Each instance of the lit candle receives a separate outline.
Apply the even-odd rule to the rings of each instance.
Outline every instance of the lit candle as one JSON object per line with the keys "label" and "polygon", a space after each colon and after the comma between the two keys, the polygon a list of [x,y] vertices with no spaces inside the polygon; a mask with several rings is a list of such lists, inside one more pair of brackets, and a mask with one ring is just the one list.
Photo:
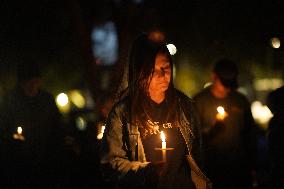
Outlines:
{"label": "lit candle", "polygon": [[22,129],[23,131],[22,127],[17,127],[17,133],[20,135],[22,135]]}
{"label": "lit candle", "polygon": [[24,141],[25,139],[23,135],[22,136],[23,131],[22,127],[18,126],[20,127],[17,127],[17,132],[13,134],[13,138],[17,140],[21,140]]}
{"label": "lit candle", "polygon": [[162,158],[163,162],[166,162],[166,139],[165,135],[163,131],[161,131],[162,146]]}
{"label": "lit candle", "polygon": [[101,130],[97,136],[97,139],[101,140],[103,137],[104,132],[105,128],[105,126],[104,124],[101,128]]}
{"label": "lit candle", "polygon": [[222,121],[226,118],[228,114],[227,114],[225,110],[222,106],[218,106],[217,109],[216,119]]}

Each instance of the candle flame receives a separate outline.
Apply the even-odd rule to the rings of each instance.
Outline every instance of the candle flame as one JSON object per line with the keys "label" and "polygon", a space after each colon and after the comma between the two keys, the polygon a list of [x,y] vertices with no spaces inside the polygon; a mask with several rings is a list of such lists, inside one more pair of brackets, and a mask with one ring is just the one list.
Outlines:
{"label": "candle flame", "polygon": [[103,137],[105,129],[105,125],[104,124],[101,128],[101,129],[98,135],[97,134],[97,139],[101,140]]}
{"label": "candle flame", "polygon": [[217,108],[217,112],[223,115],[224,113],[225,115],[225,111],[223,107],[222,106],[218,106]]}
{"label": "candle flame", "polygon": [[22,129],[23,131],[22,127],[17,127],[17,133],[21,135],[22,133]]}
{"label": "candle flame", "polygon": [[162,142],[165,142],[166,138],[164,132],[163,131],[159,132],[161,133],[161,136]]}
{"label": "candle flame", "polygon": [[104,133],[105,128],[105,124],[103,127],[102,125],[101,132],[102,133]]}

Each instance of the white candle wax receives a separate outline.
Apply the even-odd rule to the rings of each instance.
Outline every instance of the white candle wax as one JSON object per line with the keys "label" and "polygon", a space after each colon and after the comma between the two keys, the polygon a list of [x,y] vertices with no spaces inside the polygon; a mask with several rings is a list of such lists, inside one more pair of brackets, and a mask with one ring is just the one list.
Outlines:
{"label": "white candle wax", "polygon": [[161,131],[162,146],[162,158],[163,162],[166,162],[166,142],[165,135],[163,131]]}
{"label": "white candle wax", "polygon": [[162,142],[162,149],[166,149],[166,142]]}

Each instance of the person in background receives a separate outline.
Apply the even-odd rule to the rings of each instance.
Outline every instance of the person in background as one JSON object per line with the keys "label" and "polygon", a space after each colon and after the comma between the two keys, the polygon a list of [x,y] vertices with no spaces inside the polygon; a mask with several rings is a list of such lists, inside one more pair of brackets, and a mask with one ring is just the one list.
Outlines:
{"label": "person in background", "polygon": [[249,103],[246,97],[237,91],[238,85],[238,69],[235,63],[228,59],[221,59],[215,63],[212,74],[212,84],[197,94],[194,98],[200,119],[201,131],[204,142],[204,150],[205,172],[207,173],[213,184],[213,188],[222,189],[241,189],[250,188],[252,184],[252,175],[255,175],[255,165],[257,149],[256,145],[255,124],[251,112]]}
{"label": "person in background", "polygon": [[[101,157],[102,171],[105,179],[113,182],[116,187],[121,188],[162,188],[166,189],[179,188],[195,188],[192,178],[191,170],[193,170],[189,165],[186,156],[190,153],[198,166],[200,162],[201,141],[197,116],[193,101],[175,88],[173,84],[173,64],[171,56],[164,42],[155,41],[146,34],[142,34],[134,41],[129,59],[129,67],[128,88],[122,94],[121,100],[116,103],[109,114],[107,121],[104,135],[102,141]],[[175,149],[166,152],[164,160],[161,151],[154,148],[162,148],[161,133],[166,135],[166,146]],[[203,175],[207,183],[209,180]]]}
{"label": "person in background", "polygon": [[1,163],[4,167],[6,177],[2,180],[11,188],[47,188],[54,187],[56,180],[57,157],[59,156],[59,151],[61,131],[61,116],[58,110],[52,95],[41,88],[41,75],[39,66],[35,61],[27,60],[19,64],[17,68],[17,82],[16,87],[5,95],[0,106],[0,116],[1,142],[3,142],[3,156],[4,162]]}
{"label": "person in background", "polygon": [[267,103],[269,108],[273,114],[273,116],[269,122],[268,129],[268,151],[270,166],[270,183],[269,185],[271,189],[278,189],[283,188],[284,180],[284,172],[283,174],[284,166],[284,130],[284,105],[283,101],[284,97],[284,86],[283,86],[271,92],[270,92],[267,98]]}

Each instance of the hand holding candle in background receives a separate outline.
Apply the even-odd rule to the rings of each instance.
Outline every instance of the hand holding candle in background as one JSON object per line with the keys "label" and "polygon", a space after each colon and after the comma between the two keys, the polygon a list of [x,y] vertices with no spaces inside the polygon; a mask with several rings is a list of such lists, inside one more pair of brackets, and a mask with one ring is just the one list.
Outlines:
{"label": "hand holding candle in background", "polygon": [[21,140],[24,141],[25,139],[23,135],[22,134],[23,130],[22,127],[17,127],[17,132],[13,134],[13,138],[17,140]]}
{"label": "hand holding candle in background", "polygon": [[219,121],[223,121],[228,115],[228,114],[222,106],[218,106],[217,108],[217,112],[218,112],[216,115],[216,119]]}

